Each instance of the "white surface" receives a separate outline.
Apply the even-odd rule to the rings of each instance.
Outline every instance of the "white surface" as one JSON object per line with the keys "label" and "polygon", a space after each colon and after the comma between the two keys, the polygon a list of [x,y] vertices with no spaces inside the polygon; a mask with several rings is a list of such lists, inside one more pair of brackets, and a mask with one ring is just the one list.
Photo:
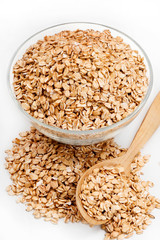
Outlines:
{"label": "white surface", "polygon": [[[42,220],[35,220],[31,213],[26,212],[24,206],[16,203],[16,198],[8,196],[5,190],[6,186],[10,183],[9,175],[4,168],[5,157],[4,150],[11,147],[11,141],[17,136],[19,132],[29,129],[29,125],[17,109],[8,93],[6,81],[7,69],[12,55],[19,45],[31,35],[42,29],[55,24],[72,21],[84,21],[102,23],[119,29],[132,37],[144,48],[150,59],[153,67],[154,77],[154,84],[152,93],[144,109],[139,116],[121,135],[116,138],[118,142],[123,146],[129,145],[143,117],[156,94],[160,88],[160,67],[159,69],[160,60],[159,56],[160,32],[159,24],[160,20],[158,1],[154,0],[129,0],[109,0],[62,0],[57,1],[51,0],[32,0],[24,1],[16,0],[12,1],[6,0],[0,0],[0,28],[1,32],[0,39],[0,131],[0,225],[0,240],[7,240],[11,239],[16,240],[51,239],[60,240],[64,239],[69,240],[79,239],[88,240],[103,240],[104,232],[99,227],[89,228],[89,226],[81,224],[65,224],[61,220],[57,226]],[[152,155],[150,161],[144,168],[144,178],[153,181],[156,186],[150,191],[158,197],[160,197],[160,128],[143,149],[143,153]],[[151,226],[147,228],[142,235],[135,235],[130,239],[145,240],[153,239],[160,240],[160,211],[155,210],[154,214],[156,217]]]}

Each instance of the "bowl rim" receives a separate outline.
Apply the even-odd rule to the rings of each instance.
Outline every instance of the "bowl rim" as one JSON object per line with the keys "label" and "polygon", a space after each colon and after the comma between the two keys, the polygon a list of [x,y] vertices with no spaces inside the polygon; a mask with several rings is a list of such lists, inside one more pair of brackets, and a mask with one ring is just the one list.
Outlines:
{"label": "bowl rim", "polygon": [[[61,133],[67,134],[78,135],[83,136],[81,135],[95,134],[106,131],[111,131],[111,130],[120,126],[124,124],[132,118],[134,118],[138,112],[142,109],[149,97],[153,86],[153,71],[151,63],[148,56],[147,55],[143,48],[131,37],[125,33],[113,27],[103,24],[91,22],[82,22],[76,21],[78,22],[68,22],[54,25],[41,30],[32,35],[23,42],[17,49],[14,53],[10,61],[7,74],[7,81],[9,92],[12,98],[16,105],[24,114],[31,122],[34,122],[39,125],[50,130]],[[149,83],[147,91],[142,101],[135,110],[126,117],[123,119],[109,126],[88,130],[69,130],[56,127],[49,125],[33,117],[24,110],[21,105],[19,101],[16,99],[13,87],[11,87],[10,74],[12,70],[12,66],[15,58],[18,53],[25,44],[31,39],[37,35],[46,31],[47,30],[65,25],[70,25],[72,24],[88,24],[97,25],[105,28],[111,30],[115,31],[123,35],[128,38],[140,49],[143,54],[148,65],[149,71]]]}

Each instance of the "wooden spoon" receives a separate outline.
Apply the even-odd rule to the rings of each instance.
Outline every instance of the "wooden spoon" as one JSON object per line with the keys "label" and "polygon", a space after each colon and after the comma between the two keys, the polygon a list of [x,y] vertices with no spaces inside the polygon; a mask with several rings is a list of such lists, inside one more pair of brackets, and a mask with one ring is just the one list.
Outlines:
{"label": "wooden spoon", "polygon": [[76,191],[76,203],[79,210],[83,217],[89,224],[94,225],[99,225],[103,224],[108,221],[106,220],[96,220],[96,219],[89,216],[86,211],[83,207],[83,205],[79,196],[81,192],[81,185],[83,184],[84,180],[95,168],[99,168],[105,166],[110,167],[119,166],[117,165],[122,166],[124,167],[124,171],[127,176],[130,174],[130,168],[132,161],[136,155],[149,139],[160,125],[160,91],[158,94],[151,105],[144,119],[135,136],[130,146],[127,151],[123,156],[113,159],[104,161],[95,165],[87,170],[81,177],[78,183]]}

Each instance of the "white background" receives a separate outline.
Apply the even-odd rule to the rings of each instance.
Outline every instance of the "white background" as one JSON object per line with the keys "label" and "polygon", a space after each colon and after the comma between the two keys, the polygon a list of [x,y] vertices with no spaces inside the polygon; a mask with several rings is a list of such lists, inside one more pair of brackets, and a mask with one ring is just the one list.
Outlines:
{"label": "white background", "polygon": [[[148,108],[156,94],[160,89],[160,29],[159,25],[160,21],[160,9],[158,5],[159,0],[94,0],[42,0],[29,0],[25,1],[21,0],[0,0],[0,155],[0,240],[21,240],[37,240],[48,239],[63,240],[61,239],[70,240],[103,240],[104,232],[98,227],[90,228],[89,226],[81,224],[65,224],[61,220],[57,226],[42,220],[35,220],[31,213],[27,213],[24,206],[16,203],[16,198],[8,196],[5,190],[6,186],[10,183],[9,175],[4,168],[5,157],[4,150],[11,147],[11,141],[17,136],[19,132],[29,129],[29,124],[17,109],[8,93],[7,84],[7,69],[12,55],[20,44],[34,33],[55,24],[73,21],[84,21],[102,23],[116,28],[126,33],[136,40],[144,49],[150,58],[153,67],[154,77],[154,86],[150,97],[145,107],[136,120],[115,139],[123,146],[128,146],[132,139]],[[152,155],[150,161],[144,168],[144,178],[153,181],[156,186],[150,191],[158,197],[160,197],[160,128],[143,149],[143,153]],[[156,240],[160,240],[160,210],[155,210],[154,214],[156,218],[151,225],[145,230],[143,235],[135,235],[130,239],[135,240],[147,240],[151,239]]]}

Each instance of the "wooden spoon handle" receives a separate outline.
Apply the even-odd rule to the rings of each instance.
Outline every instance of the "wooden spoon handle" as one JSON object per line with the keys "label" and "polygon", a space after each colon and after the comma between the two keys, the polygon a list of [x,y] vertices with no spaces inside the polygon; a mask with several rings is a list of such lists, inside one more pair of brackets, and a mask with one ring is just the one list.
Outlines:
{"label": "wooden spoon handle", "polygon": [[132,161],[135,156],[150,138],[154,133],[156,130],[160,125],[160,92],[159,92],[151,105],[147,113],[132,142],[124,158],[123,163],[126,171],[129,171],[130,169],[130,165]]}

